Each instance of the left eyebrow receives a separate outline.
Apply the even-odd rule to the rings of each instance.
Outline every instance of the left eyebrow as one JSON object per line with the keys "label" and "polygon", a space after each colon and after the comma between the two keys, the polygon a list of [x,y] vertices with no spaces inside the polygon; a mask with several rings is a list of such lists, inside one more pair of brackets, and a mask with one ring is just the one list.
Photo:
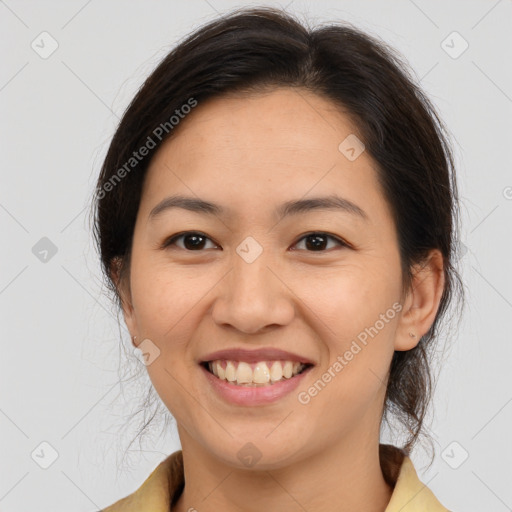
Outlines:
{"label": "left eyebrow", "polygon": [[360,207],[348,199],[335,195],[330,196],[320,197],[290,201],[283,204],[276,209],[276,214],[281,218],[291,215],[306,213],[312,210],[335,210],[353,214],[365,220],[369,220],[365,211]]}
{"label": "left eyebrow", "polygon": [[[302,214],[307,213],[313,210],[334,210],[352,214],[357,216],[365,220],[369,220],[366,212],[360,207],[348,199],[334,195],[321,197],[288,201],[278,206],[274,212],[277,217],[281,219],[287,216]],[[180,195],[176,195],[165,198],[152,209],[149,215],[150,219],[157,217],[165,211],[175,208],[182,208],[197,213],[207,215],[220,215],[232,212],[224,207],[214,203],[197,198]]]}

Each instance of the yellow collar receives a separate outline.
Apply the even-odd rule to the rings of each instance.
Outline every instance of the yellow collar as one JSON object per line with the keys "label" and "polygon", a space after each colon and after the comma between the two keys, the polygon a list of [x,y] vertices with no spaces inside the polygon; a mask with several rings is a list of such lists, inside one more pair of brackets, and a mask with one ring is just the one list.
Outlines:
{"label": "yellow collar", "polygon": [[[135,492],[104,509],[103,512],[171,512],[171,503],[179,497],[183,489],[184,479],[182,452],[179,450],[170,455],[158,465],[144,482]],[[437,499],[430,489],[420,481],[411,460],[408,456],[404,456],[390,502],[384,512],[450,512]]]}

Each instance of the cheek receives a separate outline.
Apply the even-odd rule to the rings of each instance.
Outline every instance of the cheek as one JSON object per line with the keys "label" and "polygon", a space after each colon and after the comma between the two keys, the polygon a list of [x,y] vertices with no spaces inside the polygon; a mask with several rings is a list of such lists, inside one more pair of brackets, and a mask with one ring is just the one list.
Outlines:
{"label": "cheek", "polygon": [[139,329],[144,336],[160,340],[167,345],[170,338],[179,334],[189,322],[194,312],[194,308],[198,306],[207,288],[207,284],[195,278],[185,270],[167,267],[160,262],[156,263],[149,258],[135,260],[132,269],[131,282],[132,296]]}
{"label": "cheek", "polygon": [[200,301],[205,291],[194,279],[181,273],[175,269],[171,269],[146,259],[133,257],[131,280],[132,295],[137,324],[141,337],[151,340],[158,348],[158,356],[145,368],[157,393],[171,413],[187,429],[193,427],[193,410],[190,406],[188,394],[184,392],[191,373],[197,371],[194,360],[187,352],[190,348],[189,342],[197,325],[197,314]]}
{"label": "cheek", "polygon": [[310,309],[309,316],[313,313],[321,322],[328,338],[333,338],[331,344],[336,348],[342,348],[347,339],[354,337],[365,328],[373,326],[379,319],[381,315],[392,309],[389,316],[393,314],[393,305],[400,297],[399,277],[396,265],[392,262],[385,263],[368,257],[365,261],[349,262],[327,271],[323,269],[308,273],[307,279],[301,278],[294,283],[294,289],[302,300]]}
{"label": "cheek", "polygon": [[366,263],[351,264],[316,279],[311,276],[306,280],[302,280],[297,296],[306,298],[305,302],[310,309],[309,318],[314,319],[313,329],[320,337],[326,349],[325,358],[322,362],[322,372],[317,377],[322,378],[323,382],[328,381],[328,391],[320,393],[323,397],[319,402],[325,401],[327,407],[330,399],[348,405],[352,403],[355,408],[371,401],[383,386],[394,350],[394,336],[401,306],[398,301],[400,290],[396,264],[378,265],[376,260],[367,260]]}

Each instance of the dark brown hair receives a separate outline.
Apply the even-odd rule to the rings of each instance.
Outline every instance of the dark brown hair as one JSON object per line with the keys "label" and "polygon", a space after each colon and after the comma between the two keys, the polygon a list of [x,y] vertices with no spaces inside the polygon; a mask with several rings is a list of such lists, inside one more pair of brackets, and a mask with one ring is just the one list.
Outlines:
{"label": "dark brown hair", "polygon": [[[257,92],[278,87],[300,88],[316,93],[350,115],[378,171],[378,178],[392,211],[397,230],[403,275],[403,290],[410,288],[413,264],[423,263],[430,249],[440,249],[444,259],[445,287],[435,322],[413,350],[395,352],[391,365],[383,415],[385,421],[391,413],[403,423],[409,433],[403,448],[409,452],[420,435],[431,396],[432,380],[429,362],[440,321],[444,317],[453,295],[462,296],[462,286],[454,265],[458,219],[458,202],[453,160],[445,129],[432,104],[412,78],[406,63],[381,41],[346,24],[334,23],[310,29],[286,13],[271,8],[241,9],[214,20],[193,33],[169,53],[147,79],[126,110],[114,135],[99,176],[95,198],[95,235],[108,284],[118,302],[120,298],[112,279],[112,263],[120,260],[121,275],[124,280],[129,269],[132,238],[145,174],[152,157],[161,145],[179,126],[170,121],[173,116],[182,118],[184,105],[231,93]],[[141,148],[151,146],[148,155],[135,162],[132,154]]]}

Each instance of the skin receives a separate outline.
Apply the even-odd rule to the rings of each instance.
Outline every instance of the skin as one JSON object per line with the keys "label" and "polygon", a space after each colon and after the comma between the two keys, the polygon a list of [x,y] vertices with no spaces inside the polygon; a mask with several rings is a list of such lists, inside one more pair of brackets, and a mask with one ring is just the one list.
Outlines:
{"label": "skin", "polygon": [[[119,284],[126,324],[138,343],[147,338],[159,348],[161,354],[146,367],[155,389],[177,422],[183,452],[186,486],[174,510],[224,511],[296,510],[383,512],[393,492],[385,482],[379,464],[379,431],[389,367],[394,351],[412,349],[434,321],[444,285],[441,254],[434,249],[425,263],[414,268],[414,286],[404,295],[395,225],[376,176],[375,165],[367,151],[351,162],[337,147],[350,134],[358,134],[355,124],[332,103],[308,91],[283,88],[260,94],[224,97],[201,103],[186,117],[153,158],[145,181],[135,228],[129,278]],[[247,348],[277,347],[314,360],[315,366],[298,389],[274,404],[252,407],[230,405],[213,393],[196,361],[210,351],[236,347]],[[349,347],[358,334],[374,324],[397,302],[403,309],[305,406],[298,401],[297,394],[311,386]],[[343,211],[315,210],[279,219],[272,214],[275,207],[286,201],[334,194],[354,202],[366,213],[367,220]],[[203,215],[176,207],[151,220],[148,213],[164,198],[176,193],[207,200],[230,209],[227,215]],[[203,249],[185,249],[183,237],[173,246],[161,248],[166,239],[184,230],[199,231],[207,235]],[[235,250],[250,235],[264,248],[260,256],[249,265]],[[350,244],[345,247],[329,237],[322,249],[311,248],[305,233],[329,232]],[[250,441],[262,455],[256,465],[246,468],[236,454]]]}

